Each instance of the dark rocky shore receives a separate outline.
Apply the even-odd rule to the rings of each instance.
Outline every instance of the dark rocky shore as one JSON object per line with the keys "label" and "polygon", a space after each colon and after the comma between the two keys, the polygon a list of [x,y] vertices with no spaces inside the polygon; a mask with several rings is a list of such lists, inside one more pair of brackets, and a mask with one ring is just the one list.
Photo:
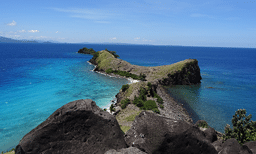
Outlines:
{"label": "dark rocky shore", "polygon": [[[206,121],[199,120],[194,124],[187,111],[183,108],[182,104],[175,102],[169,95],[163,85],[187,84],[187,85],[200,83],[201,78],[200,71],[197,60],[190,59],[171,65],[155,67],[145,67],[133,65],[115,57],[105,51],[100,51],[97,56],[89,61],[96,66],[95,70],[104,73],[115,76],[123,76],[122,73],[142,80],[136,83],[131,84],[117,94],[117,103],[114,104],[115,112],[112,114],[99,108],[94,101],[89,99],[73,101],[63,106],[57,110],[46,120],[23,137],[18,146],[16,146],[15,153],[20,154],[89,154],[97,153],[104,154],[142,154],[146,153],[153,154],[163,154],[167,153],[182,154],[245,154],[256,153],[256,142],[248,142],[241,146],[236,139],[229,139],[223,143],[222,134],[216,131],[208,125]],[[135,103],[137,98],[141,96],[141,89],[145,91],[144,99],[156,102],[157,110],[143,109]],[[123,109],[123,102],[128,102]]]}

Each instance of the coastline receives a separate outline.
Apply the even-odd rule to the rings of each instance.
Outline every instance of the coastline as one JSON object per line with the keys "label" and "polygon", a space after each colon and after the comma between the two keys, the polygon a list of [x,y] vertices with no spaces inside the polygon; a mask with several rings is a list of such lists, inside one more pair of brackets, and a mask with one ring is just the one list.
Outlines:
{"label": "coastline", "polygon": [[[183,104],[175,100],[168,92],[167,88],[166,88],[162,86],[158,86],[157,91],[158,94],[159,92],[159,96],[163,98],[165,108],[163,109],[159,109],[162,114],[160,115],[162,116],[175,119],[178,120],[183,120],[187,121],[191,123],[195,123],[190,116],[191,114],[191,113],[187,111]],[[135,83],[140,82],[139,80],[135,80],[131,78],[126,78],[128,77],[121,76],[114,74],[110,75],[106,73],[103,71],[95,71],[95,69],[97,66],[87,61],[89,64],[94,66],[94,69],[90,71],[95,72],[109,77],[122,78],[126,79],[130,82],[127,84],[131,84]],[[109,113],[113,115],[116,112],[110,112],[109,106],[110,108],[111,104],[114,104],[114,107],[117,107],[117,98],[115,95],[108,105],[105,106],[108,108],[106,108]]]}
{"label": "coastline", "polygon": [[[114,75],[110,75],[102,71],[95,71],[95,69],[97,66],[93,64],[88,61],[86,62],[90,65],[93,65],[94,67],[94,69],[90,71],[95,72],[109,77],[120,78],[127,79],[129,83],[127,84],[131,84],[135,83],[140,82],[139,80],[135,80],[131,78],[128,78],[121,76],[113,74]],[[107,111],[108,112],[113,115],[114,113],[115,112],[110,112],[110,109],[109,109],[112,104],[114,104],[116,107],[117,99],[116,95],[115,95],[108,105],[105,106]]]}

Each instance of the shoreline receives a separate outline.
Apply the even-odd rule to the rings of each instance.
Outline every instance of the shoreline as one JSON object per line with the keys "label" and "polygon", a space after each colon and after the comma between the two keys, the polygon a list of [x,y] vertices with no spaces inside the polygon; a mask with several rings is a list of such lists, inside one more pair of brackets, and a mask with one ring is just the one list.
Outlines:
{"label": "shoreline", "polygon": [[[194,113],[192,113],[188,112],[181,102],[179,102],[169,94],[169,92],[167,88],[162,86],[159,86],[159,88],[157,88],[162,90],[157,90],[161,93],[160,96],[161,97],[166,101],[165,106],[167,106],[168,107],[164,109],[160,109],[163,113],[162,112],[162,116],[170,117],[178,120],[179,119],[187,119],[184,121],[192,122],[190,123],[195,123],[190,115]],[[122,76],[116,75],[110,75],[102,71],[95,71],[95,70],[97,66],[87,61],[89,64],[94,66],[94,69],[90,71],[95,72],[109,77],[122,78],[127,79],[129,83],[127,84],[130,84],[140,82],[139,80],[135,80],[131,78],[127,78]],[[112,105],[110,104],[114,104],[114,107],[116,107],[117,99],[116,95],[115,95],[108,105],[105,106],[108,112],[113,115],[115,112],[110,113],[109,107]],[[179,114],[179,111],[183,113]],[[171,111],[173,112],[170,112]],[[168,112],[170,113],[167,113]]]}
{"label": "shoreline", "polygon": [[[130,84],[140,82],[139,80],[135,80],[131,78],[127,78],[122,76],[116,75],[110,75],[102,71],[103,72],[99,71],[95,71],[95,69],[97,66],[93,64],[88,61],[86,62],[90,65],[93,65],[94,67],[94,69],[89,71],[95,72],[99,74],[100,74],[113,78],[111,77],[117,78],[121,78],[126,79],[128,80],[128,84]],[[113,115],[115,112],[110,112],[110,109],[109,109],[112,104],[114,104],[115,107],[117,102],[116,94],[112,99],[108,105],[104,106],[105,107],[106,107],[107,112],[108,112]]]}

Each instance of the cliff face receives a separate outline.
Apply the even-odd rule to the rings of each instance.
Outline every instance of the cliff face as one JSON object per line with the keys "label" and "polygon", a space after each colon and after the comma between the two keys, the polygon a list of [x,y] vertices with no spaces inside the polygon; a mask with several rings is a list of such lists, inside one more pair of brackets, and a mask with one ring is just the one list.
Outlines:
{"label": "cliff face", "polygon": [[115,58],[113,55],[108,52],[103,50],[98,52],[98,56],[95,58],[93,58],[89,61],[97,66],[95,70],[98,71],[107,72],[108,68],[114,71],[118,71],[127,72],[138,76],[143,74],[146,76],[145,79],[150,82],[162,84],[160,85],[179,85],[177,84],[186,85],[195,84],[200,83],[201,77],[200,73],[200,69],[198,65],[198,61],[195,59],[189,59],[169,65],[153,67],[148,67],[133,65],[127,62],[120,59]]}

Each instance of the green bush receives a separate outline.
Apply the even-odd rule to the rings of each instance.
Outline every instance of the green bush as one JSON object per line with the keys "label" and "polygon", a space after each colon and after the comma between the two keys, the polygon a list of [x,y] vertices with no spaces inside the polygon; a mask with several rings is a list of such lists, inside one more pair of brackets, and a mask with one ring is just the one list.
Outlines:
{"label": "green bush", "polygon": [[144,105],[144,104],[143,100],[140,99],[135,96],[133,103],[134,104],[139,107],[143,107]]}
{"label": "green bush", "polygon": [[115,110],[114,105],[112,103],[110,107],[110,112],[114,112]]}
{"label": "green bush", "polygon": [[106,70],[106,73],[109,74],[113,72],[114,71],[110,68]]}
{"label": "green bush", "polygon": [[155,108],[157,108],[157,106],[155,102],[156,101],[150,100],[149,100],[145,102],[143,107],[142,108],[146,110],[151,110]]}
{"label": "green bush", "polygon": [[232,130],[228,124],[225,128],[225,134],[223,137],[224,141],[225,140],[232,138],[235,138],[241,145],[248,141],[255,141],[256,139],[256,122],[254,121],[250,121],[250,120],[252,117],[252,115],[246,116],[246,110],[244,109],[240,109],[236,111],[235,114],[232,119],[233,128]]}
{"label": "green bush", "polygon": [[127,97],[126,99],[121,101],[121,108],[123,109],[127,108],[126,107],[130,102],[130,101]]}
{"label": "green bush", "polygon": [[125,92],[129,87],[129,85],[127,84],[125,85],[123,85],[121,89],[122,89],[122,92]]}
{"label": "green bush", "polygon": [[161,104],[159,105],[162,110],[163,108],[165,107]]}
{"label": "green bush", "polygon": [[158,108],[155,108],[151,110],[154,112],[160,114],[160,112]]}
{"label": "green bush", "polygon": [[197,125],[198,127],[207,128],[209,127],[207,123],[207,122],[204,121],[202,122]]}
{"label": "green bush", "polygon": [[164,103],[162,98],[155,92],[153,92],[154,94],[154,98],[157,98],[157,102],[161,104],[163,104]]}
{"label": "green bush", "polygon": [[105,108],[102,110],[107,111],[107,109]]}

